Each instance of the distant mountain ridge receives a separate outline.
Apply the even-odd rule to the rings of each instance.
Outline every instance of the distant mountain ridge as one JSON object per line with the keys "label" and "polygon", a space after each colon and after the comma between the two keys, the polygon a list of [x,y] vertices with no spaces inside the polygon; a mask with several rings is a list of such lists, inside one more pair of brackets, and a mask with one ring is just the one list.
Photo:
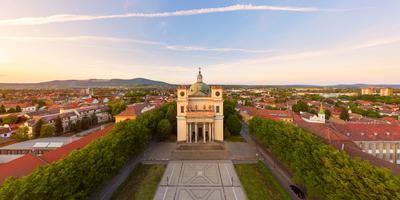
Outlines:
{"label": "distant mountain ridge", "polygon": [[[97,79],[75,80],[57,80],[35,83],[0,83],[0,89],[15,89],[56,88],[82,88],[105,87],[175,87],[177,84],[172,84],[161,81],[159,81],[143,78],[134,78],[132,79]],[[355,84],[339,84],[325,85],[303,84],[274,85],[261,85],[257,84],[253,85],[244,85],[218,84],[228,88],[241,87],[295,87],[299,88],[300,87],[309,88],[313,87],[334,88],[353,88],[376,87],[381,87],[400,88],[400,84],[364,84],[359,83]]]}
{"label": "distant mountain ridge", "polygon": [[151,86],[162,87],[169,87],[174,85],[165,82],[152,80],[144,78],[136,78],[132,79],[98,79],[76,80],[57,80],[35,83],[0,83],[0,88],[5,89],[10,89],[25,88],[29,89],[38,88],[77,88],[100,87],[138,87],[143,86],[147,87]]}

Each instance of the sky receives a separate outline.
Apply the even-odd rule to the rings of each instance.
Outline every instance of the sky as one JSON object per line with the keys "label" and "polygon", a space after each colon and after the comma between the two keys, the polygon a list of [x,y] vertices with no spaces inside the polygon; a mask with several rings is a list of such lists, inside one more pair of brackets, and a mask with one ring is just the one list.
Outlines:
{"label": "sky", "polygon": [[400,0],[379,1],[373,0],[294,0],[265,0],[261,1],[209,0],[194,1],[180,0],[112,0],[0,0],[0,82],[21,83],[57,80],[98,78],[96,79],[122,78],[127,79],[140,77],[180,84],[194,83],[199,66],[201,67],[205,82],[212,84],[318,84],[322,85],[359,83],[384,84],[400,84]]}

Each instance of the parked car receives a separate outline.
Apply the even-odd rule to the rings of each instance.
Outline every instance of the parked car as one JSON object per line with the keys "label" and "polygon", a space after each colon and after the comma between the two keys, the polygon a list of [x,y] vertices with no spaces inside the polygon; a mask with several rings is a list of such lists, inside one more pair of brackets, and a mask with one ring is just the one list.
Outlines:
{"label": "parked car", "polygon": [[291,190],[299,197],[297,198],[304,199],[305,199],[305,195],[303,191],[296,186],[294,185],[290,185]]}

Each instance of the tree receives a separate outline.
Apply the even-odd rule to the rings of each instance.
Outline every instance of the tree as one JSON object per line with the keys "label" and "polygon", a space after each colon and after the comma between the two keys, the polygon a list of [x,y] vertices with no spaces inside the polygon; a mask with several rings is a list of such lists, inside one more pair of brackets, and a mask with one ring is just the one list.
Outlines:
{"label": "tree", "polygon": [[177,111],[176,104],[173,104],[169,106],[168,107],[167,111],[165,115],[166,115],[166,120],[167,118],[172,126],[172,131],[175,135],[177,131],[177,117],[176,119],[177,114],[176,109]]}
{"label": "tree", "polygon": [[4,117],[2,121],[4,125],[5,124],[14,124],[18,122],[18,117],[16,116],[10,115],[5,117]]}
{"label": "tree", "polygon": [[42,126],[41,129],[40,133],[40,137],[49,137],[54,136],[55,130],[53,126],[49,124],[46,124]]}
{"label": "tree", "polygon": [[223,131],[223,133],[224,139],[228,138],[232,135],[231,134],[227,127],[225,127]]}
{"label": "tree", "polygon": [[340,115],[340,119],[347,121],[350,120],[350,117],[347,109],[346,108],[342,108],[341,111]]}
{"label": "tree", "polygon": [[90,118],[91,122],[91,126],[94,126],[98,124],[98,118],[95,113],[92,113],[91,117]]}
{"label": "tree", "polygon": [[6,112],[9,113],[15,113],[16,112],[15,108],[11,108]]}
{"label": "tree", "polygon": [[235,115],[229,115],[227,120],[226,123],[226,127],[229,131],[231,134],[236,135],[240,134],[240,133],[242,126],[242,125],[239,118]]}
{"label": "tree", "polygon": [[302,101],[298,101],[296,105],[295,103],[292,107],[292,110],[297,113],[302,112],[309,112],[310,109],[308,105],[306,105],[308,104]]}
{"label": "tree", "polygon": [[18,105],[17,105],[15,110],[17,111],[15,112],[22,112],[22,110],[20,106]]}
{"label": "tree", "polygon": [[29,128],[26,126],[20,126],[15,133],[15,134],[12,135],[11,138],[17,140],[18,142],[28,140],[29,138],[28,134]]}
{"label": "tree", "polygon": [[85,117],[82,118],[81,123],[81,129],[84,130],[88,130],[90,127],[91,120],[90,118],[85,116]]}
{"label": "tree", "polygon": [[71,123],[71,130],[75,132],[77,132],[81,131],[81,128],[82,124],[81,120],[77,120],[76,122]]}
{"label": "tree", "polygon": [[61,118],[58,116],[55,121],[55,133],[57,136],[62,135],[64,131],[63,126],[63,124]]}
{"label": "tree", "polygon": [[42,125],[43,127],[43,120],[41,119],[39,119],[36,123],[33,128],[33,137],[36,138],[40,136]]}
{"label": "tree", "polygon": [[325,110],[325,119],[328,120],[330,119],[331,115],[331,111],[329,110]]}
{"label": "tree", "polygon": [[0,108],[0,114],[2,114],[6,113],[6,110],[4,105],[1,105]]}
{"label": "tree", "polygon": [[172,131],[172,126],[169,121],[168,119],[162,119],[158,124],[157,129],[158,135],[158,139],[161,141],[166,140],[170,135]]}
{"label": "tree", "polygon": [[110,106],[110,111],[113,116],[117,115],[124,110],[125,110],[127,105],[126,104],[123,100],[113,100],[115,101],[110,101],[108,104],[109,108]]}

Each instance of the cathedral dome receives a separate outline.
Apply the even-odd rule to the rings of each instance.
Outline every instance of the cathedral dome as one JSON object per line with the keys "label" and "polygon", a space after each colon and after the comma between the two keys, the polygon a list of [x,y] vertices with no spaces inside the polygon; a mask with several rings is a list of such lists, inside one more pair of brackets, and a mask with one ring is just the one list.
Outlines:
{"label": "cathedral dome", "polygon": [[199,69],[199,74],[197,76],[197,82],[191,85],[189,91],[189,95],[192,96],[210,96],[211,92],[210,88],[207,84],[203,83],[202,79],[202,75],[200,70]]}

